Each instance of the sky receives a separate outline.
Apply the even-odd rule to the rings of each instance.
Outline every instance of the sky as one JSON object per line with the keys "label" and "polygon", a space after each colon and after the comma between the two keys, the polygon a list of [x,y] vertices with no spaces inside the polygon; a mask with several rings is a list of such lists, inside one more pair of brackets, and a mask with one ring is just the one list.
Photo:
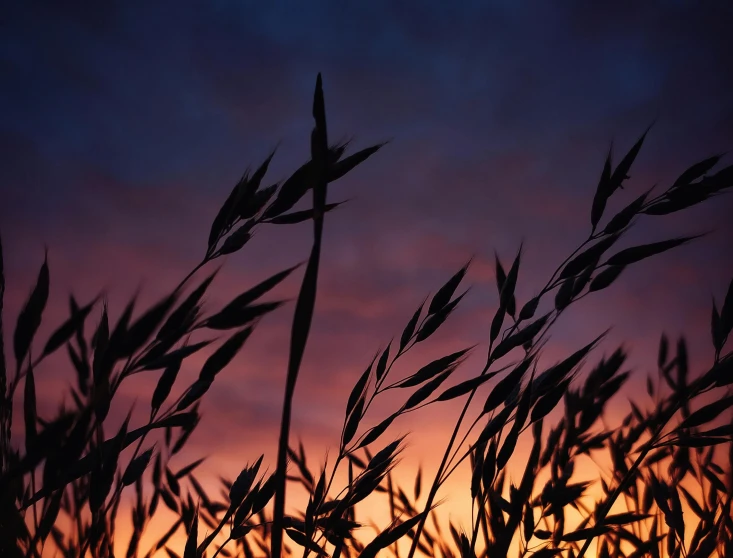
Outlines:
{"label": "sky", "polygon": [[[321,275],[312,333],[295,397],[293,436],[306,440],[316,462],[337,446],[348,392],[375,352],[399,334],[420,302],[474,255],[466,281],[472,287],[458,311],[434,338],[405,359],[403,373],[456,349],[483,344],[455,377],[463,380],[478,372],[498,298],[494,274],[494,250],[508,266],[523,241],[524,250],[517,291],[520,305],[536,293],[563,258],[588,234],[591,201],[611,141],[617,162],[650,123],[655,122],[625,188],[609,205],[616,210],[653,185],[667,186],[692,163],[733,148],[733,69],[732,6],[726,2],[378,2],[200,2],[10,3],[0,17],[0,222],[7,278],[6,323],[12,324],[33,283],[48,246],[52,288],[42,337],[64,318],[70,291],[83,301],[104,289],[114,317],[137,290],[148,304],[170,290],[201,259],[213,216],[246,167],[257,165],[278,145],[268,177],[281,181],[308,158],[312,95],[317,72],[323,75],[330,140],[351,139],[355,149],[390,140],[382,150],[329,190],[329,201],[351,200],[327,216]],[[628,390],[618,398],[620,407],[653,368],[660,333],[687,338],[693,363],[701,370],[713,358],[709,332],[711,297],[720,303],[733,273],[730,250],[732,198],[725,196],[681,214],[641,219],[625,241],[629,245],[709,231],[705,238],[630,268],[608,291],[575,304],[558,323],[543,358],[555,362],[613,326],[594,358],[625,344],[634,373]],[[179,463],[209,454],[202,476],[236,475],[243,464],[263,453],[273,468],[293,303],[265,319],[232,365],[217,380],[201,406],[204,417]],[[308,258],[312,229],[307,224],[266,227],[240,252],[228,257],[206,302],[214,309],[271,274]],[[445,443],[460,406],[449,404],[403,419],[388,432],[393,436],[410,432],[404,467],[437,466],[435,448]],[[70,378],[61,369],[38,372],[40,408],[51,414]],[[118,420],[132,403],[145,407],[158,378],[152,374],[125,385]],[[294,299],[300,275],[295,273],[272,296]],[[372,425],[394,409],[395,400],[375,406]],[[182,378],[194,379],[204,355],[194,359]]]}

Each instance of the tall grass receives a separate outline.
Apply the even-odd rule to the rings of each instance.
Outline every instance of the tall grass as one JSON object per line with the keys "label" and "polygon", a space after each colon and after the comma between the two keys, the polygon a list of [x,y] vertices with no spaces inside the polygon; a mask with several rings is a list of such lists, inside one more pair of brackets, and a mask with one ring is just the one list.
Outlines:
{"label": "tall grass", "polygon": [[[733,185],[733,166],[715,171],[717,155],[691,166],[663,192],[646,191],[609,219],[603,219],[608,201],[624,184],[646,138],[646,131],[616,165],[608,153],[591,207],[589,234],[558,266],[533,299],[520,303],[515,294],[522,267],[522,247],[507,268],[495,258],[499,304],[489,325],[485,365],[464,382],[451,382],[452,375],[478,347],[468,347],[430,362],[406,376],[396,377],[395,364],[441,329],[467,292],[462,286],[470,260],[419,306],[393,341],[374,355],[348,396],[336,457],[316,472],[309,467],[305,448],[290,441],[291,410],[317,299],[318,272],[325,216],[341,203],[327,203],[327,185],[346,175],[383,147],[378,144],[347,156],[345,144],[328,145],[323,86],[319,75],[314,96],[311,158],[281,184],[264,185],[273,154],[236,184],[213,221],[204,256],[168,295],[139,313],[134,299],[115,317],[103,297],[71,298],[69,317],[42,343],[37,334],[49,295],[51,273],[47,256],[13,330],[11,362],[5,359],[2,303],[5,283],[0,242],[0,551],[2,557],[76,556],[113,557],[122,496],[132,496],[132,531],[125,556],[264,556],[301,555],[374,557],[400,554],[399,541],[410,541],[408,557],[586,556],[592,547],[599,557],[684,557],[733,556],[733,470],[731,463],[733,359],[728,341],[733,325],[733,286],[713,305],[711,321],[712,357],[707,369],[691,373],[684,339],[672,348],[666,336],[661,337],[657,373],[647,377],[647,405],[635,398],[619,428],[605,428],[604,410],[630,377],[623,348],[586,366],[604,333],[600,333],[561,361],[546,368],[538,363],[557,318],[586,296],[595,296],[618,280],[626,268],[697,238],[684,236],[618,250],[615,245],[632,231],[636,221],[682,211],[721,194]],[[290,267],[249,288],[220,309],[208,309],[202,302],[218,271],[190,286],[193,274],[222,256],[242,250],[258,227],[313,222],[313,243],[294,310],[276,470],[264,473],[264,456],[245,466],[234,481],[222,479],[222,495],[207,493],[195,475],[201,459],[173,470],[170,461],[185,445],[200,420],[199,405],[216,378],[242,348],[260,321],[284,303],[262,299],[301,266]],[[400,416],[453,400],[464,402],[437,470],[425,481],[420,471],[412,488],[400,488],[393,474],[405,439],[390,437],[390,425]],[[73,404],[43,418],[37,412],[35,378],[58,352],[65,352],[77,376],[70,393]],[[132,425],[132,410],[117,431],[108,434],[110,405],[117,400],[121,385],[137,374],[159,374],[144,423]],[[441,518],[438,497],[448,478],[461,467],[470,470],[471,524],[461,526]],[[366,535],[356,520],[356,507],[377,493],[387,494],[391,523],[374,536]],[[599,500],[589,497],[591,482],[574,479],[576,463],[582,456],[607,457],[612,469],[598,472]],[[210,350],[197,379],[175,400],[170,396],[184,361],[204,349]],[[141,548],[142,535],[163,504],[177,519],[150,548]],[[367,410],[387,391],[404,393],[403,403],[377,423],[367,420]],[[305,509],[294,515],[284,514],[288,483],[302,484],[310,495]],[[531,439],[531,452],[522,466],[511,460],[521,439]],[[293,212],[293,208],[310,190],[313,196],[312,208]],[[172,537],[182,530],[188,540],[183,548],[171,548]],[[14,404],[22,404],[23,424],[12,424]],[[335,481],[340,470],[349,476],[344,487]],[[556,407],[564,410],[558,421],[547,418]],[[211,332],[227,337],[215,345]],[[162,432],[161,448],[150,441]]]}

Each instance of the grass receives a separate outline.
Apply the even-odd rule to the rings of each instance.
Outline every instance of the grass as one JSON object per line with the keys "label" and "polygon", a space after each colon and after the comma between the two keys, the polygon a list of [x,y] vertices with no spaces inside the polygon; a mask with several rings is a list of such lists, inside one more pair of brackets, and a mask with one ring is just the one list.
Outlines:
{"label": "grass", "polygon": [[[558,266],[535,297],[521,303],[514,297],[523,263],[521,246],[508,268],[496,257],[498,301],[485,348],[469,347],[434,360],[406,376],[395,378],[394,366],[406,353],[418,351],[447,321],[468,290],[462,287],[470,260],[415,310],[397,336],[375,355],[350,391],[336,455],[318,471],[310,469],[305,449],[290,440],[291,410],[317,300],[318,274],[326,215],[341,203],[327,203],[327,188],[384,147],[378,144],[346,156],[345,144],[329,145],[323,87],[319,75],[314,96],[310,159],[281,184],[264,185],[273,154],[236,184],[213,221],[204,256],[167,296],[139,313],[134,299],[114,318],[103,297],[88,297],[83,305],[71,296],[69,318],[42,343],[37,334],[49,295],[51,275],[47,257],[12,333],[12,362],[5,358],[2,304],[5,282],[0,256],[0,556],[113,556],[117,525],[130,520],[117,515],[124,496],[132,502],[132,533],[125,556],[325,556],[551,557],[620,556],[684,557],[733,556],[733,442],[733,360],[728,341],[733,325],[733,285],[711,310],[711,364],[697,373],[690,372],[684,339],[674,345],[661,336],[657,373],[648,375],[646,405],[635,398],[619,428],[606,428],[605,410],[630,377],[623,348],[588,365],[603,333],[552,366],[538,365],[556,320],[585,296],[595,296],[618,280],[627,267],[696,239],[689,235],[619,250],[614,247],[638,221],[682,211],[726,192],[733,184],[733,166],[717,170],[718,156],[693,164],[667,190],[645,192],[611,218],[603,220],[607,202],[625,182],[649,129],[615,166],[609,151],[591,206],[589,234]],[[206,493],[196,475],[202,459],[172,470],[170,460],[181,450],[200,421],[199,404],[219,374],[243,348],[259,322],[285,302],[261,300],[301,266],[289,267],[247,290],[219,309],[208,309],[202,302],[219,270],[192,286],[193,275],[223,255],[241,251],[258,228],[307,222],[313,223],[313,245],[305,267],[293,317],[276,470],[265,473],[264,456],[245,466],[234,481],[222,479],[222,494]],[[394,474],[405,440],[391,438],[390,425],[400,416],[453,400],[464,401],[437,471],[428,479],[418,472],[413,488],[399,487]],[[55,416],[41,417],[37,412],[35,379],[54,354],[65,352],[76,374],[71,408],[62,406]],[[109,434],[109,410],[122,384],[138,373],[159,374],[146,422],[133,426],[131,410],[120,428]],[[459,467],[470,471],[471,524],[457,525],[440,517],[440,490]],[[379,493],[386,495],[391,523],[371,537],[356,519],[356,508]],[[210,352],[196,380],[176,399],[170,397],[183,362],[203,349]],[[142,534],[164,506],[177,518],[152,547],[142,548]],[[402,404],[378,423],[366,419],[373,402],[388,391],[403,393]],[[592,481],[579,481],[574,468],[583,455],[610,462]],[[460,383],[451,382],[454,372],[477,350],[486,350],[485,366]],[[301,484],[310,496],[304,510],[285,515],[287,487]],[[531,451],[523,464],[512,460],[520,440],[530,441]],[[312,209],[293,211],[293,206],[311,191]],[[173,549],[170,542],[177,531],[186,533],[186,546]],[[22,424],[12,424],[13,405],[22,405]],[[344,486],[335,481],[344,470],[349,477]],[[549,420],[554,409],[562,409],[558,420]]]}

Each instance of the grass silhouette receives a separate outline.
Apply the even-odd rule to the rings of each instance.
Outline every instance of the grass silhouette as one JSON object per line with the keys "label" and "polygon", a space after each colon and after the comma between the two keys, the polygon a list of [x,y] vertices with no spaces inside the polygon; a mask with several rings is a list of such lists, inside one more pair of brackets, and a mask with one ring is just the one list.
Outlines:
{"label": "grass silhouette", "polygon": [[[410,541],[409,558],[417,555],[450,557],[559,556],[582,558],[595,546],[598,557],[732,556],[733,422],[725,416],[733,404],[733,357],[726,347],[733,325],[733,282],[719,306],[713,302],[711,325],[713,356],[709,369],[691,374],[684,339],[672,349],[665,335],[660,340],[657,377],[648,376],[646,407],[635,401],[618,429],[603,427],[604,409],[628,379],[623,348],[596,362],[582,380],[578,377],[603,334],[552,366],[542,369],[538,361],[556,319],[580,299],[608,288],[631,265],[696,239],[690,235],[616,251],[615,244],[632,230],[635,220],[683,211],[733,187],[733,166],[715,171],[717,155],[693,165],[662,193],[645,192],[602,225],[607,202],[623,185],[648,133],[648,129],[616,166],[609,151],[592,204],[589,235],[563,260],[535,297],[520,305],[515,296],[522,262],[521,246],[508,269],[495,257],[499,305],[491,322],[485,366],[468,380],[450,385],[451,376],[477,347],[470,347],[436,359],[406,377],[394,378],[394,364],[442,328],[467,291],[461,288],[470,260],[413,313],[397,338],[376,354],[349,393],[336,457],[319,471],[310,470],[305,449],[290,442],[291,409],[314,312],[325,215],[341,203],[327,203],[327,185],[346,175],[383,147],[378,144],[347,156],[345,144],[329,145],[322,80],[319,74],[314,95],[310,159],[281,184],[263,185],[273,154],[236,184],[212,223],[204,257],[170,294],[136,316],[134,297],[115,320],[101,296],[82,304],[71,297],[69,318],[41,344],[36,336],[49,295],[50,273],[47,257],[12,333],[13,365],[5,359],[2,304],[5,282],[0,251],[0,555],[9,557],[64,556],[114,556],[115,531],[122,494],[133,493],[132,532],[126,556],[273,556],[400,556],[399,541]],[[261,300],[301,266],[295,266],[271,276],[213,312],[201,302],[218,271],[191,288],[192,275],[221,256],[241,250],[260,226],[287,223],[313,222],[313,241],[294,311],[276,470],[263,473],[263,457],[245,466],[234,481],[222,480],[222,495],[207,494],[195,475],[201,459],[173,471],[168,461],[183,448],[200,420],[199,404],[219,374],[242,348],[259,321],[285,303]],[[418,472],[412,489],[399,488],[393,475],[405,439],[390,439],[389,427],[399,416],[458,398],[465,401],[437,471],[429,482]],[[35,373],[50,355],[65,351],[76,373],[72,408],[62,407],[55,417],[39,417],[36,407]],[[137,373],[160,373],[145,424],[134,427],[130,414],[113,436],[105,434],[104,424],[122,383]],[[440,527],[438,494],[448,478],[461,466],[471,468],[472,525]],[[376,492],[388,495],[391,524],[370,538],[360,534],[355,509]],[[606,455],[613,466],[609,475],[597,474],[602,497],[588,506],[589,482],[573,480],[576,459],[592,453]],[[174,401],[169,398],[184,360],[214,344],[206,332],[227,335],[205,361],[197,379]],[[141,536],[162,504],[178,518],[151,548],[141,549]],[[406,394],[401,405],[379,423],[367,423],[366,413],[377,397],[391,390]],[[521,437],[531,438],[531,450],[516,486],[508,477],[508,466]],[[310,494],[306,508],[294,516],[284,514],[288,483],[302,484]],[[468,427],[469,406],[478,396],[486,402]],[[180,530],[188,537],[184,548],[170,548],[169,539]],[[311,210],[291,211],[310,190],[314,196]],[[24,413],[20,428],[12,422],[12,407],[20,402]],[[336,486],[337,470],[348,471],[348,484]],[[100,316],[91,336],[84,327],[92,315]],[[552,424],[547,415],[560,406],[565,412]],[[150,443],[150,437],[164,432],[163,448]],[[133,448],[128,460],[120,459],[124,449]]]}

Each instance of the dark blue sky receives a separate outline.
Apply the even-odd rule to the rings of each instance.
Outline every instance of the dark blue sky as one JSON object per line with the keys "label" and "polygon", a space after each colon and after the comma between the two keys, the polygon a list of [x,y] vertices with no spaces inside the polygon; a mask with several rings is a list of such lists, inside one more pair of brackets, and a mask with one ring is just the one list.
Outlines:
{"label": "dark blue sky", "polygon": [[[67,293],[109,288],[113,314],[140,284],[146,301],[171,288],[201,257],[213,215],[245,168],[257,164],[281,141],[270,178],[282,180],[307,158],[312,92],[317,71],[323,73],[331,140],[353,137],[356,149],[390,138],[392,143],[328,192],[330,201],[355,198],[327,218],[324,266],[311,348],[307,355],[296,410],[299,433],[335,445],[343,400],[369,357],[400,330],[425,295],[436,288],[472,254],[477,256],[468,280],[475,286],[445,332],[414,363],[486,339],[497,300],[493,274],[493,248],[508,262],[524,238],[526,251],[518,289],[520,303],[538,291],[558,262],[588,233],[590,203],[611,140],[618,160],[654,118],[656,122],[632,172],[628,188],[612,202],[609,213],[656,183],[665,188],[691,163],[733,148],[733,11],[730,2],[504,2],[8,2],[0,15],[0,222],[8,269],[8,308],[12,317],[25,297],[48,244],[53,286],[49,317],[65,312]],[[643,218],[626,242],[642,242],[713,230],[710,236],[630,270],[603,296],[587,298],[563,318],[547,352],[551,360],[585,343],[612,324],[616,326],[601,352],[626,339],[643,378],[660,332],[689,335],[694,361],[703,364],[711,357],[708,330],[711,296],[722,297],[733,272],[730,251],[732,198],[726,196],[681,215]],[[258,421],[269,445],[279,411],[291,310],[291,306],[264,322],[237,369],[222,377],[201,429]],[[243,252],[229,258],[210,303],[217,304],[273,272],[308,257],[310,227],[265,228]],[[154,386],[154,378],[128,389],[130,399]],[[216,438],[199,438],[216,455]],[[295,279],[282,289],[288,297],[297,291]],[[461,373],[473,374],[476,360]]]}

